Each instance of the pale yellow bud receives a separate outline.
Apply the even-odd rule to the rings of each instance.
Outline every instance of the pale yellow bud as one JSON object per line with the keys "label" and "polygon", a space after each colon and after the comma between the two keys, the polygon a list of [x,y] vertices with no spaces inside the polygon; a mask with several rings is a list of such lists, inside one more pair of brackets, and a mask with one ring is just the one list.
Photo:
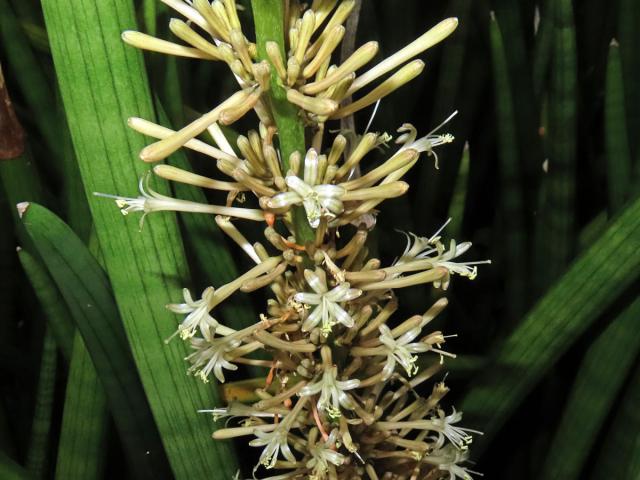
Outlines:
{"label": "pale yellow bud", "polygon": [[344,194],[341,198],[342,201],[366,200],[396,198],[402,195],[408,191],[409,185],[405,182],[397,181],[395,182],[374,187],[350,191]]}
{"label": "pale yellow bud", "polygon": [[300,74],[300,69],[301,69],[300,65],[294,57],[290,57],[287,63],[287,85],[292,86],[294,85]]}
{"label": "pale yellow bud", "polygon": [[253,66],[247,46],[247,40],[239,29],[234,29],[230,31],[230,42],[243,65],[245,69],[249,72],[253,71]]}
{"label": "pale yellow bud", "polygon": [[410,81],[416,77],[423,71],[425,64],[420,60],[415,60],[406,65],[399,70],[392,76],[377,87],[367,95],[337,111],[330,117],[333,119],[340,119],[352,114],[370,105],[383,98]]}
{"label": "pale yellow bud", "polygon": [[346,147],[347,141],[343,135],[340,134],[335,137],[329,154],[328,161],[328,165],[335,165],[343,153]]}
{"label": "pale yellow bud", "polygon": [[192,4],[205,20],[207,24],[208,30],[213,36],[230,44],[230,37],[228,28],[218,14],[207,0],[194,0]]}
{"label": "pale yellow bud", "polygon": [[363,157],[377,145],[378,134],[374,133],[366,133],[360,140],[358,144],[346,161],[337,171],[337,177],[341,178],[345,176],[361,161]]}
{"label": "pale yellow bud", "polygon": [[294,55],[298,64],[302,64],[304,59],[304,55],[312,34],[315,28],[315,13],[311,10],[307,10],[304,14],[301,23],[297,42]]}
{"label": "pale yellow bud", "polygon": [[160,0],[165,4],[172,8],[179,13],[188,19],[210,34],[214,34],[204,17],[194,8],[190,6],[182,0]]}
{"label": "pale yellow bud", "polygon": [[266,51],[268,56],[278,75],[283,82],[287,79],[287,70],[285,67],[283,59],[281,54],[280,49],[277,43],[269,40],[266,44]]}
{"label": "pale yellow bud", "polygon": [[337,110],[338,106],[337,102],[330,99],[323,99],[304,95],[296,90],[290,88],[287,92],[287,99],[292,103],[300,107],[305,110],[318,115],[326,116],[331,114]]}
{"label": "pale yellow bud", "polygon": [[225,110],[241,104],[247,100],[251,93],[252,89],[248,89],[237,92],[218,106],[212,110],[168,137],[144,148],[140,154],[140,158],[145,161],[151,162],[161,160],[170,155],[186,143],[201,133],[219,119],[221,113]]}
{"label": "pale yellow bud", "polygon": [[240,29],[241,25],[238,17],[236,5],[236,0],[223,0],[224,5],[226,10],[227,17],[230,23],[232,29]]}
{"label": "pale yellow bud", "polygon": [[369,62],[376,54],[378,50],[378,42],[368,42],[355,51],[352,55],[335,70],[327,75],[325,78],[320,81],[308,84],[304,86],[300,89],[303,94],[314,95],[328,88],[357,70]]}
{"label": "pale yellow bud", "polygon": [[219,60],[219,58],[206,53],[196,48],[188,47],[163,40],[157,38],[140,32],[130,30],[122,33],[121,37],[124,42],[130,45],[140,49],[171,55],[209,60]]}
{"label": "pale yellow bud", "polygon": [[343,0],[335,11],[333,15],[325,27],[324,31],[322,33],[308,50],[309,58],[317,53],[324,42],[328,34],[335,26],[342,25],[347,19],[355,5],[355,0]]}
{"label": "pale yellow bud", "polygon": [[177,37],[201,51],[217,59],[223,59],[217,47],[205,39],[189,27],[189,25],[181,20],[177,19],[172,19],[169,23],[169,28]]}
{"label": "pale yellow bud", "polygon": [[[175,131],[140,118],[134,117],[128,119],[128,125],[137,132],[159,139],[164,139],[176,133]],[[239,161],[231,149],[231,155],[226,151],[220,150],[206,143],[196,139],[192,139],[184,144],[184,146],[198,152],[217,159],[226,159],[234,162]]]}
{"label": "pale yellow bud", "polygon": [[381,76],[423,52],[444,39],[448,36],[457,28],[458,22],[458,18],[449,18],[442,21],[405,47],[391,56],[387,58],[371,69],[356,79],[348,93],[350,95],[359,90]]}
{"label": "pale yellow bud", "polygon": [[259,100],[262,94],[262,88],[253,89],[253,92],[248,95],[246,99],[242,102],[232,106],[220,112],[219,120],[221,124],[226,125],[233,123],[241,118],[250,110],[255,107],[256,104]]}
{"label": "pale yellow bud", "polygon": [[419,153],[412,149],[407,149],[394,156],[378,167],[368,172],[363,176],[341,184],[345,189],[350,190],[369,186],[388,175],[404,167],[418,158]]}
{"label": "pale yellow bud", "polygon": [[167,180],[174,181],[203,188],[227,191],[240,191],[248,189],[239,183],[220,181],[203,176],[169,165],[162,164],[155,166],[153,170],[156,175]]}

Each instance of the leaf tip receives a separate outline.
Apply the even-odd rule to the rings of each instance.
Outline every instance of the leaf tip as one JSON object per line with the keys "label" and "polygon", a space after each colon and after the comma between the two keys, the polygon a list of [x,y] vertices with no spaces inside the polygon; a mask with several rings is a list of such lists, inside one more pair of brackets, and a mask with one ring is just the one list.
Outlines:
{"label": "leaf tip", "polygon": [[21,220],[28,209],[30,205],[30,202],[21,202],[17,204],[16,203],[16,208],[20,219],[21,217]]}

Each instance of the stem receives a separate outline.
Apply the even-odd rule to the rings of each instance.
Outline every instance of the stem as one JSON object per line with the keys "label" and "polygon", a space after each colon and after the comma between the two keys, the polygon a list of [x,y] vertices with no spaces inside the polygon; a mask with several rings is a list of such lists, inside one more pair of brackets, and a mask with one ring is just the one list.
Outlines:
{"label": "stem", "polygon": [[[304,127],[298,115],[298,109],[286,99],[286,90],[272,65],[271,73],[270,104],[277,125],[282,164],[285,172],[289,170],[289,157],[293,152],[298,151],[303,155],[306,151]],[[274,41],[279,45],[282,57],[287,59],[284,44],[285,35],[284,28],[284,13],[282,0],[251,0],[255,25],[257,47],[260,58],[269,61],[269,57],[266,53],[266,41]],[[293,209],[293,219],[294,233],[297,243],[303,245],[308,242],[313,242],[315,238],[314,232],[307,221],[305,212],[300,206]]]}

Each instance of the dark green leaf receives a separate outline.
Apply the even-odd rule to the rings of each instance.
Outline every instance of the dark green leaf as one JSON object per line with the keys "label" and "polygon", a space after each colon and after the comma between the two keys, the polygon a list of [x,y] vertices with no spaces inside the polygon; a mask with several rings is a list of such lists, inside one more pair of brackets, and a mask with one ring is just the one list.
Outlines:
{"label": "dark green leaf", "polygon": [[637,323],[640,318],[640,299],[637,299],[602,332],[587,352],[577,373],[575,381],[561,421],[549,450],[549,454],[540,478],[569,480],[581,478],[581,471],[597,438],[598,431],[602,427],[640,349],[640,330]]}
{"label": "dark green leaf", "polygon": [[22,216],[23,223],[71,311],[71,315],[87,346],[102,382],[121,437],[139,478],[155,478],[162,473],[163,456],[159,440],[131,354],[106,275],[83,243],[66,224],[48,210],[36,204],[30,204]]}
{"label": "dark green leaf", "polygon": [[640,262],[640,199],[635,199],[598,239],[570,268],[567,272],[539,302],[525,318],[521,324],[498,349],[494,362],[486,368],[485,374],[480,377],[462,403],[462,409],[474,425],[481,425],[486,435],[478,442],[481,447],[486,445],[544,374],[579,337],[618,297],[640,274],[637,266]]}
{"label": "dark green leaf", "polygon": [[106,437],[108,429],[108,417],[105,393],[94,366],[80,334],[76,334],[73,343],[73,354],[67,384],[56,468],[56,480],[75,479],[92,480],[102,478],[106,449]]}

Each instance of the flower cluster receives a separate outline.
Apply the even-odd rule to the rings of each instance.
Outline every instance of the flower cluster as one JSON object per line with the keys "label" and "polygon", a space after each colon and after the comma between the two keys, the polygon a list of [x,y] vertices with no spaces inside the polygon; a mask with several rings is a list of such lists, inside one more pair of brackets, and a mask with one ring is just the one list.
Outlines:
{"label": "flower cluster", "polygon": [[[228,284],[207,288],[197,300],[185,289],[183,303],[167,305],[171,311],[184,316],[175,333],[190,344],[189,372],[207,382],[212,374],[222,383],[226,372],[242,364],[268,368],[263,388],[257,389],[258,402],[208,410],[216,417],[242,418],[240,425],[216,430],[214,438],[253,437],[248,444],[262,449],[258,467],[279,471],[273,478],[305,479],[389,478],[470,479],[472,473],[463,466],[474,431],[457,426],[462,414],[455,411],[448,416],[439,404],[449,388],[437,382],[427,398],[417,395],[417,387],[435,377],[448,353],[442,348],[447,338],[440,332],[423,332],[448,302],[441,298],[425,312],[399,322],[392,316],[399,306],[394,290],[425,283],[446,290],[454,274],[474,279],[478,262],[458,262],[471,243],[442,243],[441,230],[427,239],[409,233],[406,251],[390,266],[370,256],[366,240],[375,224],[376,209],[384,200],[404,195],[410,187],[402,179],[424,153],[437,159],[434,148],[454,140],[450,134],[437,134],[442,125],[420,139],[413,125],[401,125],[396,143],[400,146],[375,168],[364,167],[368,155],[392,138],[385,133],[366,132],[362,137],[339,134],[326,142],[325,123],[347,116],[375,103],[422,72],[424,62],[412,59],[450,34],[456,28],[457,19],[444,20],[406,47],[362,73],[356,73],[371,62],[379,49],[376,42],[367,43],[342,62],[334,65],[333,55],[345,32],[344,24],[355,3],[351,0],[314,0],[309,9],[296,1],[289,2],[284,21],[287,36],[284,48],[271,41],[263,45],[266,57],[261,60],[258,47],[244,35],[235,0],[161,0],[186,19],[170,21],[170,30],[184,43],[174,43],[131,31],[123,33],[124,41],[139,48],[180,56],[227,63],[241,88],[237,93],[178,132],[137,117],[129,120],[131,128],[159,140],[141,151],[142,160],[155,163],[182,146],[213,158],[223,179],[214,179],[163,164],[155,165],[152,173],[167,180],[227,192],[226,205],[206,205],[160,195],[141,180],[139,198],[114,197],[122,212],[176,211],[213,214],[219,226],[256,265]],[[286,99],[297,108],[312,140],[305,150],[285,157],[279,147],[279,132],[269,93],[275,83],[286,92]],[[250,327],[235,329],[219,320],[215,309],[229,296],[268,287],[272,295],[259,319]],[[219,126],[233,123],[250,111],[257,113],[258,128],[238,137],[234,149]],[[250,243],[235,224],[236,219],[265,222],[264,242]],[[394,70],[391,76],[351,103],[342,101]],[[312,237],[299,239],[299,217]],[[212,135],[214,145],[195,138],[206,130]],[[271,360],[257,359],[253,354],[260,349],[270,353]],[[418,361],[418,354],[434,352],[433,360]]]}

